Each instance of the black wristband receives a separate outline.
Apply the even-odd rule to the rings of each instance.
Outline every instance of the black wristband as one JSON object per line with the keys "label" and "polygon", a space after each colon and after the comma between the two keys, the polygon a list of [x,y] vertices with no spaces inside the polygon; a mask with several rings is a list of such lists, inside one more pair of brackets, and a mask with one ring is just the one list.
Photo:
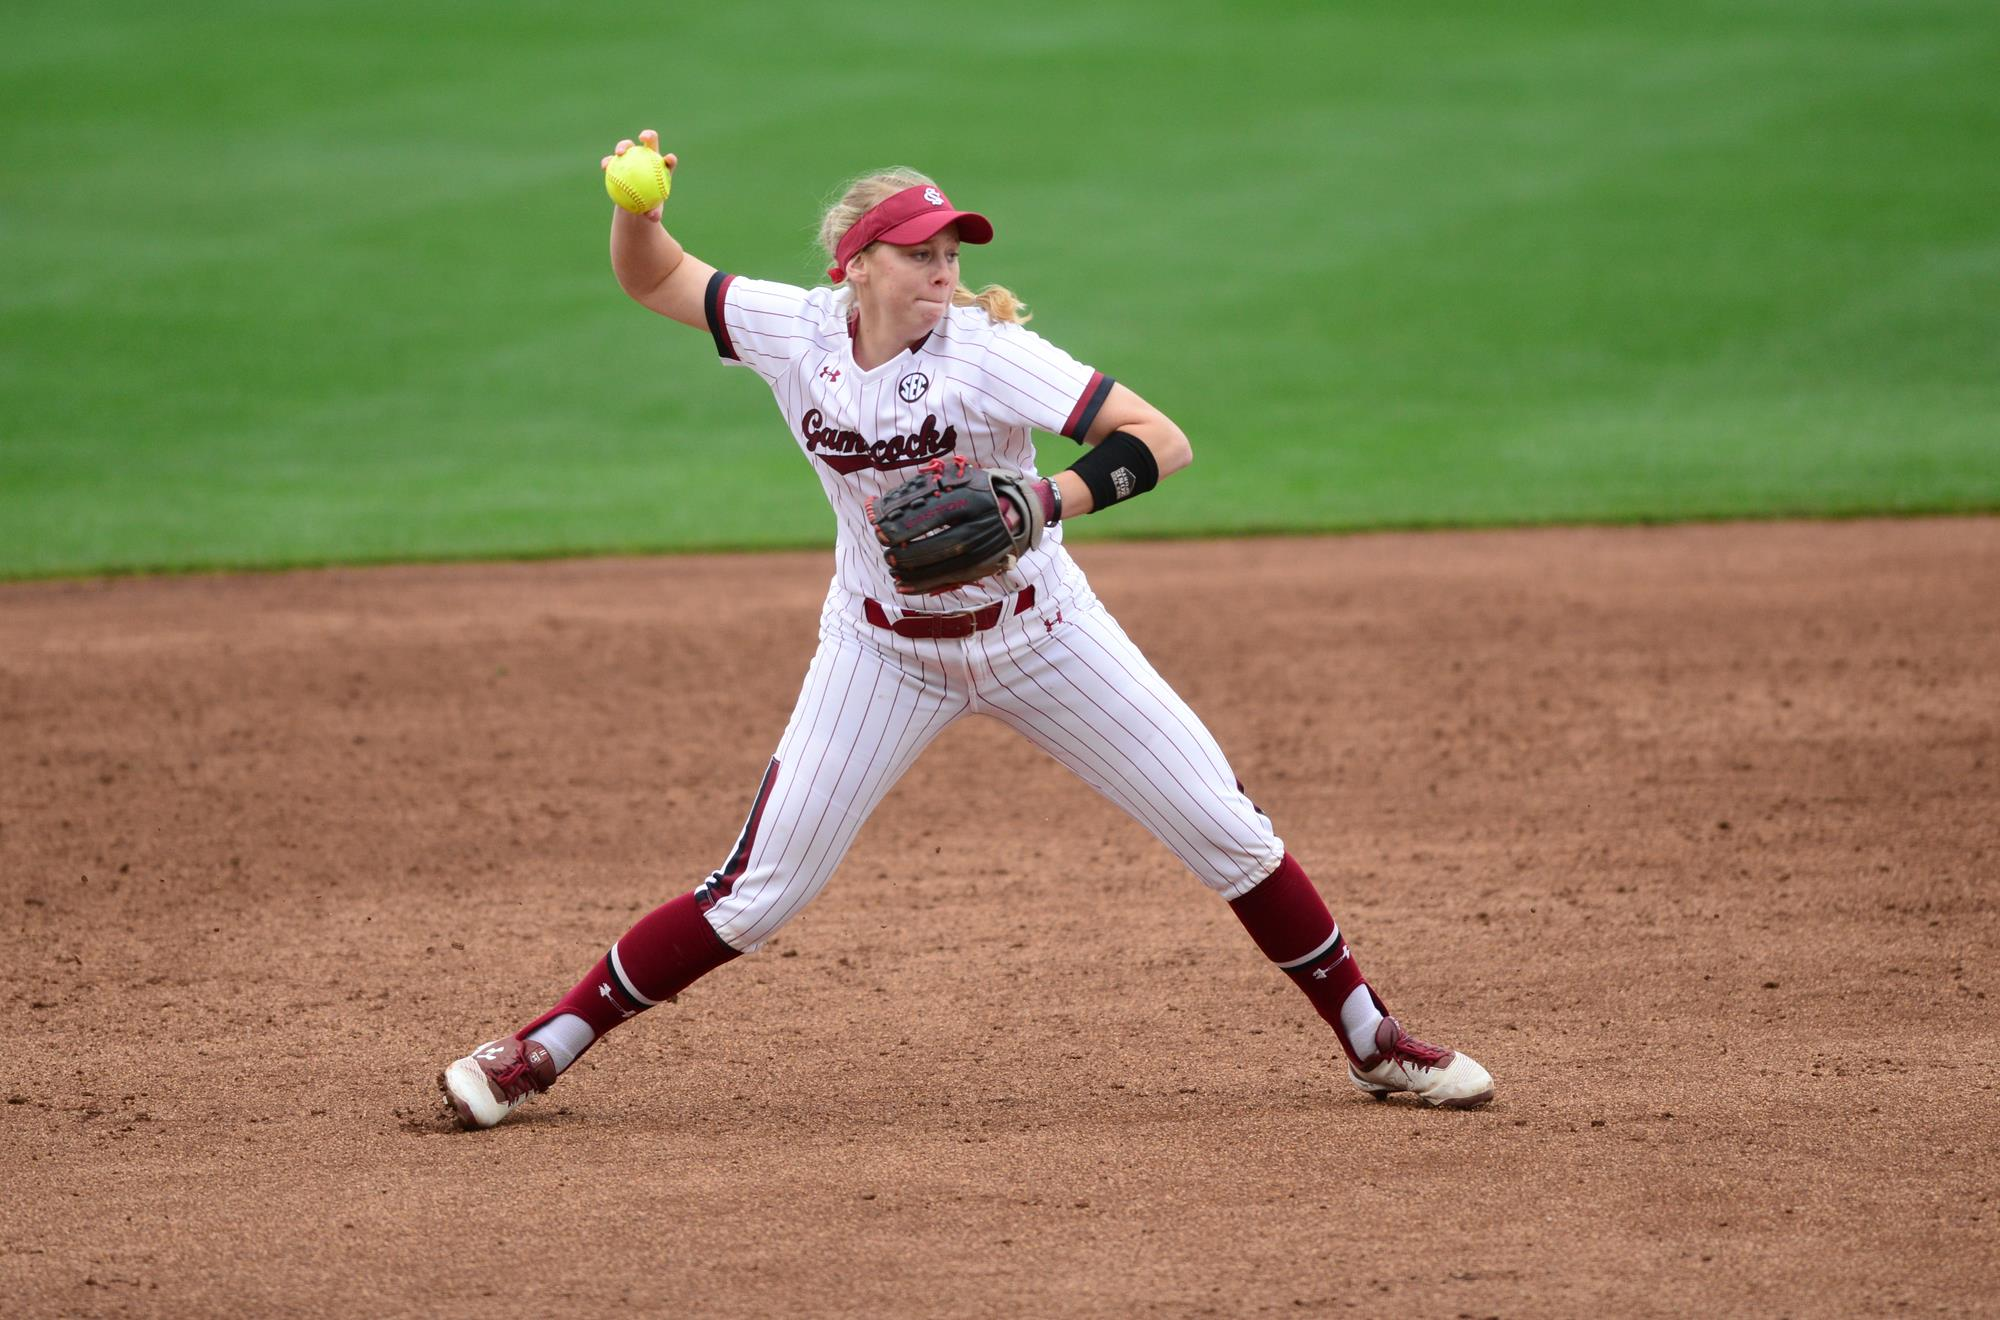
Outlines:
{"label": "black wristband", "polygon": [[1153,489],[1159,478],[1158,464],[1149,447],[1140,439],[1122,431],[1115,431],[1068,468],[1078,475],[1092,494],[1094,510],[1101,510],[1121,501]]}

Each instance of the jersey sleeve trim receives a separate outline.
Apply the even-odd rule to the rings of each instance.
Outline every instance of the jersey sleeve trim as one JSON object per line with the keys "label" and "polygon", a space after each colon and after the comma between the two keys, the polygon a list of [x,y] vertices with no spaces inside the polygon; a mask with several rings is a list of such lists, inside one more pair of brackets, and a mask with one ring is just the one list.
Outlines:
{"label": "jersey sleeve trim", "polygon": [[729,335],[723,316],[723,303],[728,287],[736,279],[734,275],[716,271],[708,282],[704,297],[705,317],[719,356],[724,360],[740,361]]}
{"label": "jersey sleeve trim", "polygon": [[1112,378],[1094,370],[1090,379],[1059,433],[1080,444],[1084,443],[1090,428],[1115,382]]}

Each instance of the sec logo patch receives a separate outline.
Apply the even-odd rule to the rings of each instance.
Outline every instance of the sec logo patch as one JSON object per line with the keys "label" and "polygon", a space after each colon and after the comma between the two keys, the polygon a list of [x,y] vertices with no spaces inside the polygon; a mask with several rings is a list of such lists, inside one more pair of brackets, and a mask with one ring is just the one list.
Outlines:
{"label": "sec logo patch", "polygon": [[908,374],[898,382],[898,395],[904,402],[915,402],[926,395],[930,383],[928,377],[922,372]]}

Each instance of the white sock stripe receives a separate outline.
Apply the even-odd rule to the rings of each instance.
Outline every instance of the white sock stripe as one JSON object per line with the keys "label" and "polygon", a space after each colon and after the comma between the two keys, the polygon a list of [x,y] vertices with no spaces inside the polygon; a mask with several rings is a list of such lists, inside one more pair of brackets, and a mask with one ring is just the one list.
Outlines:
{"label": "white sock stripe", "polygon": [[1287,971],[1310,964],[1326,954],[1338,943],[1341,937],[1337,923],[1332,934],[1319,946],[1310,953],[1301,958],[1278,964],[1281,970]]}
{"label": "white sock stripe", "polygon": [[619,982],[619,988],[635,1001],[648,1007],[656,1006],[658,1001],[650,999],[638,992],[622,966],[617,947],[615,942],[610,951],[609,958],[610,969]]}

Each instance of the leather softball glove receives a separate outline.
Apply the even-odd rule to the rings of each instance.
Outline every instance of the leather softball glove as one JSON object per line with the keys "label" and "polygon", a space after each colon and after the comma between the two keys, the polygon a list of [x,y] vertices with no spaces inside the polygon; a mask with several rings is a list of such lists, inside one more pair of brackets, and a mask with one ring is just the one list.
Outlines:
{"label": "leather softball glove", "polygon": [[1023,554],[1040,544],[1046,521],[1041,500],[1020,476],[1008,472],[972,467],[963,457],[954,456],[925,463],[908,481],[867,505],[868,514],[900,593],[925,594],[950,590],[1013,568]]}

